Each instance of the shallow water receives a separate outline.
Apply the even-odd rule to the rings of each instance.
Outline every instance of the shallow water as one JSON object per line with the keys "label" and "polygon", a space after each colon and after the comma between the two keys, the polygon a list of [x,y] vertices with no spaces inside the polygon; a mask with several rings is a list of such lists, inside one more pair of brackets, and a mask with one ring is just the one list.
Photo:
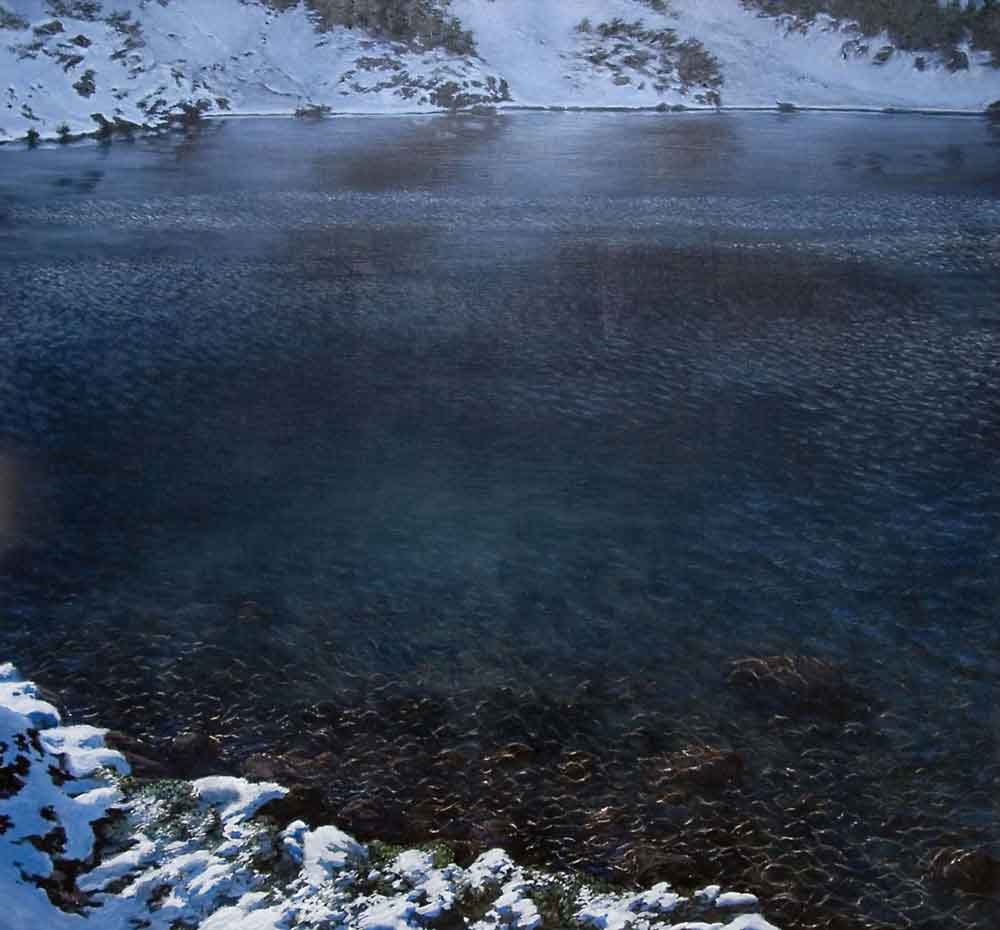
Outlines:
{"label": "shallow water", "polygon": [[[639,713],[672,728],[657,752],[697,739],[739,750],[761,774],[798,765],[812,735],[775,736],[775,721],[726,683],[727,661],[749,655],[810,654],[838,663],[865,698],[857,713],[869,740],[851,747],[835,734],[824,786],[864,842],[880,837],[870,870],[898,876],[858,906],[870,918],[901,925],[920,856],[886,849],[900,836],[869,821],[889,810],[927,809],[919,846],[997,842],[1000,603],[1000,132],[986,120],[870,115],[519,114],[501,116],[215,122],[199,132],[125,144],[0,152],[0,647],[29,674],[60,688],[71,712],[163,739],[192,722],[218,727],[231,756],[302,743],[315,701],[352,701],[373,679],[467,703],[510,687],[557,704],[595,680],[619,683],[588,707],[587,747],[621,747]],[[976,925],[988,904],[948,897],[911,911]],[[867,778],[868,802],[837,785],[849,769]],[[875,880],[854,869],[848,899]],[[757,791],[770,804],[784,788]]]}

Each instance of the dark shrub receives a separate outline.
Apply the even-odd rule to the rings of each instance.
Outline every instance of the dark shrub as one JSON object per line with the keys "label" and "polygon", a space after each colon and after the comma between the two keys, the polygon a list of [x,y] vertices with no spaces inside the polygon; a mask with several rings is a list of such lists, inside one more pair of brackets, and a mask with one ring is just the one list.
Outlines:
{"label": "dark shrub", "polygon": [[96,74],[93,70],[87,69],[79,80],[72,85],[79,95],[83,97],[90,97],[95,93],[96,88],[95,78]]}
{"label": "dark shrub", "polygon": [[[328,29],[335,26],[364,29],[378,36],[405,41],[418,41],[426,47],[442,47],[458,55],[475,54],[475,44],[471,33],[462,29],[459,19],[447,15],[437,0],[304,0],[314,16],[319,29]],[[283,10],[296,5],[297,0],[267,0],[268,4],[276,9]]]}
{"label": "dark shrub", "polygon": [[895,46],[905,50],[934,50],[947,52],[967,37],[972,37],[974,47],[992,52],[994,66],[1000,66],[1000,4],[990,2],[979,8],[972,8],[964,3],[940,6],[933,0],[742,0],[744,6],[770,16],[791,15],[810,22],[818,13],[826,13],[838,19],[855,21],[866,35],[876,35],[883,31],[888,32]]}
{"label": "dark shrub", "polygon": [[4,6],[0,5],[0,29],[23,30],[29,28],[29,22],[22,17],[9,10]]}

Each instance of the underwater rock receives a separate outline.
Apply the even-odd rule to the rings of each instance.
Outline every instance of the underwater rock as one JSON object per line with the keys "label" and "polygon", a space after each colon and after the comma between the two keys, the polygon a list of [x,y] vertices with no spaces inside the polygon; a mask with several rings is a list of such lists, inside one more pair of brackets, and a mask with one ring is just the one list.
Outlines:
{"label": "underwater rock", "polygon": [[707,746],[690,746],[681,751],[667,756],[667,763],[664,773],[667,778],[680,783],[711,789],[717,789],[740,784],[743,778],[744,764],[743,758],[738,752],[719,749]]}
{"label": "underwater rock", "polygon": [[403,830],[403,819],[399,811],[389,807],[376,798],[363,797],[354,799],[340,808],[337,818],[350,832],[368,837],[375,836],[393,839],[399,837]]}
{"label": "underwater rock", "polygon": [[330,818],[331,813],[320,790],[313,786],[295,785],[283,797],[272,800],[263,805],[256,813],[256,817],[268,817],[280,823],[286,823],[292,821],[304,821],[311,827],[315,828],[327,822]]}
{"label": "underwater rock", "polygon": [[220,753],[220,745],[216,739],[201,731],[189,731],[177,735],[170,742],[168,756],[170,763],[180,771],[190,774],[196,771],[206,771],[219,761]]}
{"label": "underwater rock", "polygon": [[1000,891],[1000,863],[987,849],[958,849],[949,847],[938,850],[934,855],[927,869],[927,877],[954,889],[976,894],[989,894]]}
{"label": "underwater rock", "polygon": [[792,714],[806,712],[842,719],[861,709],[860,695],[847,682],[840,668],[832,663],[815,657],[798,655],[780,655],[776,656],[747,657],[730,662],[727,682],[753,694],[760,702],[780,708],[784,713]]}
{"label": "underwater rock", "polygon": [[163,778],[167,773],[167,768],[163,763],[153,758],[155,751],[143,741],[120,731],[111,730],[106,733],[104,738],[106,745],[116,750],[122,754],[131,768],[133,774],[140,778]]}

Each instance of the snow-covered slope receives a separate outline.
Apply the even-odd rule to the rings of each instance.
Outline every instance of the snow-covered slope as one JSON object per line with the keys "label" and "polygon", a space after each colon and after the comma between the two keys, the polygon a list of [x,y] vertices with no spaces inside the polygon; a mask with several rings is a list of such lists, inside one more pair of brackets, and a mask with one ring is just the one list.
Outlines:
{"label": "snow-covered slope", "polygon": [[203,930],[423,930],[430,926],[466,926],[476,930],[532,930],[569,923],[598,930],[777,930],[760,915],[756,896],[745,892],[724,892],[715,884],[684,897],[662,882],[643,892],[600,893],[573,878],[520,868],[500,848],[485,852],[465,869],[446,861],[445,849],[380,850],[379,856],[333,825],[311,828],[300,819],[284,824],[272,804],[287,793],[282,786],[223,776],[142,784],[125,776],[129,766],[120,754],[103,746],[105,731],[89,726],[61,726],[58,713],[10,664],[0,664],[0,930],[107,930],[196,928]]}
{"label": "snow-covered slope", "polygon": [[[990,66],[990,55],[967,50],[971,68],[955,73],[931,56],[893,50],[885,62],[876,63],[879,53],[890,44],[887,37],[864,39],[852,24],[840,25],[824,16],[804,33],[789,20],[757,16],[736,0],[671,0],[660,13],[646,0],[453,0],[451,9],[475,35],[480,55],[507,78],[515,102],[528,104],[646,106],[662,103],[697,106],[706,89],[696,83],[686,88],[675,72],[665,91],[656,89],[655,58],[643,65],[622,67],[620,74],[589,59],[601,23],[642,21],[649,30],[675,29],[679,41],[696,40],[718,61],[722,82],[718,90],[723,105],[734,107],[774,107],[779,100],[804,106],[889,108],[898,107],[981,110],[1000,96],[1000,71]],[[640,51],[645,43],[617,35],[603,45],[606,49],[625,43]],[[589,33],[576,29],[585,18],[592,25]],[[915,60],[925,58],[919,71]]]}
{"label": "snow-covered slope", "polygon": [[43,137],[93,131],[102,124],[156,125],[184,113],[289,113],[306,109],[344,113],[412,112],[484,105],[663,107],[735,106],[774,107],[778,100],[804,106],[981,110],[1000,98],[1000,70],[990,66],[989,55],[964,48],[969,67],[956,71],[936,55],[896,51],[886,37],[864,38],[851,26],[820,17],[807,28],[794,28],[790,21],[759,16],[734,0],[437,0],[473,34],[477,52],[465,55],[377,38],[356,28],[317,32],[304,4],[279,12],[257,0],[0,0],[0,141],[22,138],[32,129]]}

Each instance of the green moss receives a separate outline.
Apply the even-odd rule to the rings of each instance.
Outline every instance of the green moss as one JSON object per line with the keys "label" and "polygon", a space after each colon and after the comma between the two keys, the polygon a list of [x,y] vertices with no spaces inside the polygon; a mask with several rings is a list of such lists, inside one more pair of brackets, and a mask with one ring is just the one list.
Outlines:
{"label": "green moss", "polygon": [[441,869],[455,862],[455,855],[453,849],[446,843],[442,841],[430,841],[413,845],[400,845],[375,840],[368,843],[369,864],[372,869],[381,869],[389,865],[403,852],[414,849],[430,853],[432,857],[432,866],[437,869]]}

